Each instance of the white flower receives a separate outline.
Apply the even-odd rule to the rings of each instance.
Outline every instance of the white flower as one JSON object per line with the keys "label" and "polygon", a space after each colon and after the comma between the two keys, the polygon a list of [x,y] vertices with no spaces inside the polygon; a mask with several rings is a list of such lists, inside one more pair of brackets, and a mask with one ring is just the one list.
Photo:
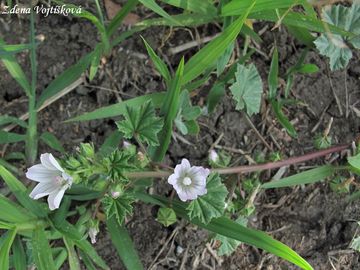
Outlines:
{"label": "white flower", "polygon": [[212,149],[209,153],[209,160],[215,163],[218,162],[219,158],[219,157],[218,153],[214,150]]}
{"label": "white flower", "polygon": [[62,168],[53,156],[49,153],[44,153],[40,157],[41,164],[35,165],[28,169],[26,173],[26,177],[34,181],[39,182],[39,184],[34,188],[30,194],[30,197],[36,200],[43,197],[48,196],[48,204],[51,211],[58,208],[66,190],[71,187],[72,181],[72,177],[65,173]]}
{"label": "white flower", "polygon": [[168,177],[168,183],[172,185],[176,191],[181,201],[194,200],[199,196],[203,195],[207,193],[206,185],[206,181],[207,177],[210,173],[210,170],[202,167],[196,166],[191,166],[187,159],[182,159],[181,163],[176,166],[173,174]]}

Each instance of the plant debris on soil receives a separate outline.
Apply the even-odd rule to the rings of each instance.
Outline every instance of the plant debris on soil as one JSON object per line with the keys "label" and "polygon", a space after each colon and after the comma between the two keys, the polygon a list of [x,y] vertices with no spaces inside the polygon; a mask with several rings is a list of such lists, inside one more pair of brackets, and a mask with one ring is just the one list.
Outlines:
{"label": "plant debris on soil", "polygon": [[[328,60],[311,51],[305,61],[317,65],[320,71],[311,75],[296,75],[290,94],[300,102],[288,107],[287,113],[298,133],[297,140],[289,137],[263,101],[262,114],[251,117],[251,124],[241,112],[236,111],[229,91],[211,117],[200,119],[201,133],[197,136],[176,136],[173,140],[166,159],[170,166],[176,164],[186,155],[195,164],[207,165],[208,150],[222,136],[216,146],[227,149],[232,156],[233,164],[249,164],[246,154],[254,158],[254,153],[268,154],[269,150],[254,132],[252,123],[273,150],[280,151],[283,157],[300,155],[314,150],[313,142],[315,134],[323,132],[331,118],[334,119],[330,132],[334,144],[348,143],[355,139],[360,130],[360,119],[356,112],[357,102],[360,98],[360,77],[359,52],[355,56],[346,71],[328,72]],[[327,182],[310,185],[262,191],[255,199],[256,211],[251,217],[249,226],[265,231],[276,239],[288,245],[306,259],[316,269],[360,269],[360,255],[348,247],[357,229],[356,221],[360,216],[360,207],[357,201],[348,204],[344,196],[331,191]],[[89,111],[140,95],[164,90],[165,86],[150,60],[138,33],[112,50],[112,54],[103,61],[98,74],[92,82],[87,82],[43,110],[39,115],[39,130],[53,132],[65,145],[66,150],[71,153],[80,142],[93,142],[98,147],[116,127],[113,119],[107,119],[66,124],[62,121]],[[145,269],[275,269],[297,269],[288,263],[261,250],[242,244],[230,257],[220,257],[216,255],[217,243],[211,239],[210,234],[183,221],[166,228],[155,220],[157,207],[137,203],[133,217],[126,222]],[[50,19],[36,15],[36,33],[45,37],[37,52],[38,62],[38,93],[64,70],[94,48],[97,38],[95,27],[83,19],[53,15]],[[266,83],[274,41],[279,49],[280,78],[298,60],[303,46],[291,37],[285,28],[281,27],[273,31],[267,30],[262,35],[263,42],[251,58]],[[196,28],[175,28],[155,27],[140,33],[173,68],[177,65],[180,55],[170,54],[169,49],[198,38],[209,37],[220,31],[214,26],[203,26]],[[0,114],[19,116],[27,112],[27,99],[20,88],[7,72],[4,66],[0,64]],[[28,39],[29,18],[21,15],[17,17],[2,17],[0,21],[0,36],[10,44],[25,43]],[[124,269],[107,233],[101,229],[96,248],[112,269]],[[284,176],[324,163],[325,160],[321,159],[286,168]],[[198,90],[193,102],[203,106],[207,91],[212,87],[210,82]],[[152,192],[169,194],[170,186],[163,180],[157,183]],[[18,60],[28,73],[30,65],[27,53],[19,53]],[[15,144],[3,146],[0,150],[1,154],[12,152],[23,147]],[[276,171],[261,173],[261,181],[269,181]],[[183,52],[186,58],[198,50],[198,46]],[[140,17],[149,15],[147,10],[140,9],[136,11]],[[40,144],[40,153],[49,150],[47,146]],[[345,86],[349,95],[349,103],[347,108]],[[267,25],[254,23],[254,27],[263,28]],[[84,8],[94,8],[83,3]],[[22,131],[18,126],[14,131]]]}

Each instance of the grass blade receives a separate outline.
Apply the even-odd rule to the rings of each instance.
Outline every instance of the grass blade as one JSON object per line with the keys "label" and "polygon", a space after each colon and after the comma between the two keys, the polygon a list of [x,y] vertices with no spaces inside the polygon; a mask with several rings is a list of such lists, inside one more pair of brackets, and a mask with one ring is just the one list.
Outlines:
{"label": "grass blade", "polygon": [[200,16],[197,14],[182,14],[178,15],[175,15],[171,16],[177,21],[170,21],[166,19],[162,18],[148,19],[140,22],[135,25],[139,27],[161,26],[196,26],[212,22],[217,19],[213,16],[209,15]]}
{"label": "grass blade", "polygon": [[162,130],[158,136],[161,143],[158,147],[152,147],[149,149],[150,155],[154,161],[161,161],[164,157],[167,150],[169,146],[173,129],[173,121],[175,120],[178,110],[179,104],[179,100],[181,88],[184,69],[184,57],[181,60],[174,78],[173,79],[164,99],[162,109],[161,107],[161,112],[164,116],[164,125]]}
{"label": "grass blade", "polygon": [[74,249],[74,244],[72,240],[66,237],[63,237],[63,240],[65,244],[67,251],[70,270],[81,270],[79,259],[76,252],[75,247]]}
{"label": "grass blade", "polygon": [[269,95],[269,99],[273,99],[276,97],[278,84],[278,68],[279,70],[278,63],[278,51],[276,46],[275,46],[272,58],[269,75],[268,75]]}
{"label": "grass blade", "polygon": [[109,233],[113,244],[116,248],[119,255],[123,263],[128,270],[140,270],[144,269],[141,262],[137,252],[134,246],[130,236],[126,228],[118,224],[117,220],[113,216],[113,218],[108,219],[106,223],[107,227]]}
{"label": "grass blade", "polygon": [[[206,225],[195,219],[191,220],[191,222],[198,226],[213,232],[245,243],[267,251],[288,261],[296,265],[305,270],[313,270],[312,266],[301,257],[297,253],[287,246],[269,236],[263,232],[245,227],[225,217],[219,217],[221,218],[212,219],[210,223]],[[143,193],[136,193],[136,196],[142,201],[166,207],[171,204],[177,215],[188,220],[186,209],[187,205],[178,201],[172,200],[172,202],[165,198],[155,195],[150,195]]]}
{"label": "grass blade", "polygon": [[[287,0],[279,0],[275,1],[271,0],[257,0],[256,3],[251,11],[251,13],[253,13],[265,10],[271,10],[283,8],[288,8],[301,1]],[[240,1],[232,1],[224,6],[222,9],[221,14],[223,16],[235,16],[243,14],[252,4],[254,2],[250,0],[242,0]]]}
{"label": "grass blade", "polygon": [[287,177],[278,180],[265,183],[260,187],[266,189],[273,188],[277,188],[288,187],[297,185],[310,184],[315,183],[324,179],[334,174],[335,170],[334,166],[326,165],[313,169],[309,170]]}
{"label": "grass blade", "polygon": [[41,140],[46,144],[55,150],[60,152],[61,153],[65,153],[65,150],[61,142],[57,139],[55,135],[49,132],[44,132],[40,137]]}
{"label": "grass blade", "polygon": [[159,15],[167,20],[176,23],[180,23],[176,21],[173,16],[171,16],[165,11],[153,0],[139,0],[143,5]]}
{"label": "grass blade", "polygon": [[116,130],[109,135],[101,146],[99,150],[99,153],[104,156],[108,155],[109,154],[115,150],[118,146],[122,138],[122,135],[120,131]]}
{"label": "grass blade", "polygon": [[193,56],[185,65],[183,81],[184,84],[196,78],[207,69],[213,65],[214,65],[218,58],[221,57],[230,44],[235,40],[237,36],[240,32],[243,25],[248,15],[255,3],[254,1],[252,4],[243,15],[236,20],[228,27],[216,38],[209,43]]}
{"label": "grass blade", "polygon": [[154,64],[156,68],[159,72],[164,78],[168,85],[169,81],[170,83],[171,76],[169,71],[166,65],[161,59],[155,52],[143,37],[141,36],[142,39],[144,43],[148,53]]}
{"label": "grass blade", "polygon": [[289,135],[295,138],[297,137],[297,133],[295,129],[289,120],[287,116],[283,113],[282,109],[282,105],[279,101],[275,100],[272,100],[271,103],[272,107],[276,117],[282,126],[285,128]]}
{"label": "grass blade", "polygon": [[32,245],[33,249],[32,252],[34,260],[38,270],[56,270],[55,263],[53,258],[51,249],[49,245],[49,243],[46,237],[45,231],[43,227],[39,227],[33,231],[32,240]]}
{"label": "grass blade", "polygon": [[[282,24],[294,26],[309,29],[307,30],[323,33],[327,33],[328,29],[334,34],[338,34],[344,36],[353,37],[356,35],[333,25],[329,24],[311,16],[305,15],[291,11],[287,13],[287,10],[280,10],[278,14],[275,10],[268,10],[264,11],[255,13],[249,15],[249,18],[259,20],[266,20],[274,22],[278,22],[280,17],[282,20]],[[287,14],[284,16],[285,12]]]}
{"label": "grass blade", "polygon": [[26,136],[21,134],[13,133],[0,130],[0,144],[8,143],[12,143],[24,141],[26,138]]}
{"label": "grass blade", "polygon": [[55,249],[53,249],[53,256],[55,257],[54,262],[55,262],[55,266],[57,270],[61,269],[61,268],[65,262],[68,256],[68,255],[65,249],[64,248],[60,248],[60,250],[56,252],[54,252]]}
{"label": "grass blade", "polygon": [[0,57],[4,56],[2,55],[8,56],[6,55],[11,55],[28,50],[32,48],[32,45],[30,44],[17,44],[13,45],[0,45]]}
{"label": "grass blade", "polygon": [[20,238],[20,236],[16,236],[16,237],[12,246],[13,260],[15,270],[27,270],[26,255],[24,248],[24,247]]}
{"label": "grass blade", "polygon": [[14,123],[22,127],[27,128],[27,126],[28,126],[26,122],[16,117],[9,116],[7,115],[1,115],[0,118],[0,126],[2,126],[10,123]]}
{"label": "grass blade", "polygon": [[37,216],[42,218],[47,216],[48,211],[47,209],[49,208],[44,208],[41,206],[42,204],[38,202],[31,199],[28,195],[26,187],[15,177],[7,170],[2,166],[0,164],[0,175],[13,194],[14,194],[16,198],[24,208],[28,209],[32,213]]}
{"label": "grass blade", "polygon": [[4,196],[0,194],[0,205],[1,213],[0,220],[2,220],[6,222],[15,223],[24,223],[32,221],[36,219],[36,217],[17,204],[11,201]]}
{"label": "grass blade", "polygon": [[110,269],[106,264],[103,259],[99,256],[94,248],[87,240],[83,239],[84,240],[78,240],[74,241],[75,245],[79,248],[90,257],[92,261],[102,269],[108,270]]}
{"label": "grass blade", "polygon": [[[0,57],[3,63],[11,75],[18,83],[24,90],[27,96],[30,96],[31,92],[31,88],[28,79],[27,79],[25,74],[21,67],[18,63],[15,57],[11,55],[4,55]],[[6,45],[3,39],[0,36],[0,46],[4,46]]]}
{"label": "grass blade", "polygon": [[74,118],[72,118],[64,122],[87,121],[106,118],[122,115],[125,113],[126,106],[139,106],[148,100],[151,99],[155,107],[159,108],[162,104],[166,93],[155,93],[141,96],[124,101],[118,103],[113,105],[107,106],[101,108]]}
{"label": "grass blade", "polygon": [[16,230],[10,230],[3,234],[1,238],[3,238],[1,242],[3,242],[2,243],[0,247],[0,269],[3,270],[8,270],[9,268],[9,255],[11,247],[16,235]]}
{"label": "grass blade", "polygon": [[90,64],[93,57],[93,52],[88,54],[82,58],[75,64],[67,69],[60,75],[55,78],[46,88],[42,93],[38,99],[36,106],[38,110],[44,102],[74,82],[83,74]]}
{"label": "grass blade", "polygon": [[217,14],[217,10],[216,8],[211,1],[207,0],[189,0],[185,1],[181,0],[160,0],[163,2],[173,6],[181,8],[185,10],[204,15],[209,15],[216,16]]}

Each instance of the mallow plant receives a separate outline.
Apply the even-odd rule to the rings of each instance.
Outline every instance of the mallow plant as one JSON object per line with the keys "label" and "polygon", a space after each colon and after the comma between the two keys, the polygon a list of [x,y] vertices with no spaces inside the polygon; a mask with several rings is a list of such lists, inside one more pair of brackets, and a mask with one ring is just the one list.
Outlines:
{"label": "mallow plant", "polygon": [[[183,1],[167,0],[162,2],[183,9],[183,13],[171,16],[153,0],[140,0],[142,4],[161,17],[140,22],[133,29],[116,36],[115,31],[126,14],[137,5],[139,1],[129,1],[110,23],[106,23],[97,0],[98,17],[85,11],[78,16],[89,20],[97,26],[101,40],[94,50],[58,77],[36,99],[36,46],[34,17],[32,13],[29,45],[7,45],[0,39],[0,56],[10,73],[24,89],[29,99],[29,119],[27,123],[12,117],[0,118],[0,123],[16,123],[27,129],[26,136],[1,130],[0,143],[26,141],[26,154],[28,167],[24,173],[32,185],[26,186],[19,179],[22,174],[7,162],[0,162],[0,176],[9,190],[8,197],[0,193],[0,269],[27,269],[34,266],[39,270],[60,269],[66,261],[71,269],[110,269],[96,251],[97,238],[108,233],[125,267],[131,270],[144,269],[126,227],[127,218],[131,218],[136,203],[145,203],[158,206],[157,221],[167,227],[182,219],[212,233],[215,239],[220,242],[219,255],[230,254],[241,243],[249,244],[278,256],[303,269],[313,269],[311,265],[293,250],[265,233],[247,226],[249,216],[257,210],[253,203],[258,192],[264,189],[279,188],[314,183],[334,176],[344,179],[360,174],[360,154],[356,143],[333,146],[300,156],[282,159],[278,153],[273,153],[270,161],[255,158],[256,164],[231,167],[231,158],[226,152],[209,149],[209,163],[194,164],[190,153],[175,164],[164,164],[164,158],[172,141],[172,136],[175,129],[184,135],[198,134],[200,127],[197,120],[200,116],[209,117],[227,91],[232,95],[237,109],[249,117],[258,113],[264,96],[263,83],[255,65],[248,62],[255,50],[250,48],[251,42],[261,42],[259,35],[254,31],[251,20],[265,20],[285,25],[290,32],[307,46],[299,60],[285,75],[287,82],[284,94],[278,90],[278,50],[274,48],[268,79],[269,92],[266,97],[278,121],[292,137],[296,137],[296,131],[282,110],[283,105],[289,103],[289,91],[295,74],[316,72],[316,66],[305,63],[305,54],[316,45],[321,53],[331,40],[328,36],[320,36],[315,42],[314,33],[332,34],[357,48],[358,28],[353,27],[353,19],[348,23],[336,23],[332,18],[344,13],[348,14],[347,18],[356,18],[357,6],[350,9],[336,8],[322,21],[308,1],[207,1],[193,0]],[[100,56],[107,56],[113,46],[144,28],[157,25],[181,27],[220,21],[224,27],[219,35],[188,59],[182,57],[173,73],[144,38],[144,45],[155,67],[164,79],[165,91],[140,96],[69,119],[66,123],[116,117],[116,129],[99,147],[85,142],[72,152],[66,152],[53,135],[39,136],[57,152],[37,154],[37,112],[46,100],[74,82],[89,68],[89,80],[95,76]],[[324,165],[277,180],[261,182],[260,172],[311,160],[351,148],[353,152],[342,165]],[[13,56],[23,50],[30,50],[32,73],[31,85]],[[209,81],[213,82],[203,107],[193,105],[190,93]],[[242,48],[242,57],[229,64],[239,33],[246,38]],[[168,194],[154,194],[147,192],[155,181],[172,191]],[[233,175],[246,174],[247,178],[240,183],[245,193],[239,196]],[[359,191],[353,190],[349,200],[359,197]],[[357,249],[359,240],[355,238],[352,247]],[[341,60],[330,60],[331,67]],[[300,4],[304,12],[293,9]],[[38,157],[40,163],[34,164]]]}

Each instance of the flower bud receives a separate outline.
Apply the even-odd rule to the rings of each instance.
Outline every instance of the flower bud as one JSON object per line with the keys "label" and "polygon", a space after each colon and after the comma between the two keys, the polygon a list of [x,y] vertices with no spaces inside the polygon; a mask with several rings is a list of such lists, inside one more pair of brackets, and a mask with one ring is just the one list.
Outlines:
{"label": "flower bud", "polygon": [[212,150],[214,149],[210,150],[209,155],[209,160],[213,162],[213,163],[217,163],[219,161],[219,157],[218,153],[214,150]]}
{"label": "flower bud", "polygon": [[84,157],[89,158],[90,158],[94,157],[95,153],[94,146],[92,144],[86,143],[82,143],[80,146],[80,152]]}

